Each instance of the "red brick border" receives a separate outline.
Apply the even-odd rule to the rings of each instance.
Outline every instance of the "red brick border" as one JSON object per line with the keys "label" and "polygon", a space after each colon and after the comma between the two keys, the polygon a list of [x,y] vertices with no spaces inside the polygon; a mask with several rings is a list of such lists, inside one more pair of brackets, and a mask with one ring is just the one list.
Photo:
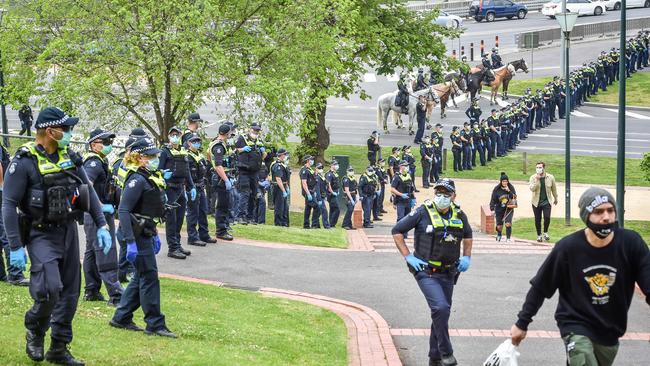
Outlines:
{"label": "red brick border", "polygon": [[[455,337],[510,337],[510,330],[484,329],[449,329],[450,336]],[[392,336],[430,336],[430,329],[391,329],[390,332]],[[556,331],[532,330],[527,332],[527,338],[560,338],[560,333]],[[650,333],[636,332],[627,332],[620,340],[650,341]]]}
{"label": "red brick border", "polygon": [[347,236],[349,245],[348,248],[349,250],[358,251],[374,251],[375,249],[368,237],[363,229],[357,229],[355,230],[347,230]]}
{"label": "red brick border", "polygon": [[[348,332],[348,365],[353,366],[402,366],[397,350],[393,342],[390,329],[386,321],[373,309],[351,302],[313,294],[272,288],[260,288],[259,293],[268,296],[288,299],[308,303],[332,311],[341,317],[345,324]],[[222,287],[226,284],[222,282],[207,280],[186,276],[171,274],[159,273],[160,277]]]}

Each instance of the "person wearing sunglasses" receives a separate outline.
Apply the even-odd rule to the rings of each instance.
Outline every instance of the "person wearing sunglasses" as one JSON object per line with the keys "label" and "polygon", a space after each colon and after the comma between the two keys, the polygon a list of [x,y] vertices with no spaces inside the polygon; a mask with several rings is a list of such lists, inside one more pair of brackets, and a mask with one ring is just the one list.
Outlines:
{"label": "person wearing sunglasses", "polygon": [[511,337],[513,345],[517,346],[525,339],[529,325],[546,299],[550,299],[558,290],[558,303],[555,318],[565,345],[568,365],[612,366],[619,347],[619,338],[626,333],[628,312],[634,296],[636,284],[650,306],[650,249],[637,232],[619,227],[614,197],[607,190],[591,186],[581,196],[578,203],[580,217],[587,227],[568,235],[556,243],[552,250],[530,282],[531,286],[516,322],[511,328]]}
{"label": "person wearing sunglasses", "polygon": [[115,227],[114,216],[116,204],[114,194],[116,187],[110,172],[107,156],[112,150],[113,139],[116,135],[98,128],[91,132],[87,141],[90,150],[84,157],[84,165],[88,178],[92,184],[102,205],[102,211],[109,227],[109,231],[113,244],[109,252],[105,254],[99,245],[96,236],[91,234],[98,230],[92,218],[88,213],[84,214],[84,229],[86,240],[86,248],[84,254],[83,265],[85,284],[84,301],[106,301],[100,291],[103,281],[109,296],[108,304],[116,307],[120,300],[123,290],[118,279],[118,262],[117,249],[115,243]]}
{"label": "person wearing sunglasses", "polygon": [[[396,224],[391,231],[395,243],[401,255],[405,258],[408,269],[413,275],[430,308],[432,318],[429,355],[429,365],[440,366],[438,365],[450,366],[457,365],[449,334],[448,323],[451,311],[453,289],[459,273],[467,271],[470,265],[472,246],[472,231],[465,213],[453,202],[456,196],[455,183],[447,177],[435,183],[433,200],[425,200],[424,204],[413,210]],[[411,253],[404,240],[406,233],[414,229],[414,253]]]}

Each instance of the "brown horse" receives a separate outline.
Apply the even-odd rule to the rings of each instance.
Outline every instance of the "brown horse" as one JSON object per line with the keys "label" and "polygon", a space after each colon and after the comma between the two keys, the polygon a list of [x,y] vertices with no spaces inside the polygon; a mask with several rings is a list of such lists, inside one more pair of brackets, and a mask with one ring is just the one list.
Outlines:
{"label": "brown horse", "polygon": [[491,90],[490,105],[496,104],[496,98],[498,91],[502,84],[504,79],[508,77],[511,79],[515,72],[515,68],[510,64],[497,69],[493,70],[495,79],[490,83]]}
{"label": "brown horse", "polygon": [[450,81],[447,81],[443,83],[437,84],[432,86],[432,89],[437,93],[440,100],[441,118],[442,119],[446,117],[445,109],[451,96],[453,98],[454,95],[458,95],[460,89],[454,78]]}
{"label": "brown horse", "polygon": [[529,71],[525,60],[522,58],[523,59],[513,61],[508,64],[513,66],[516,72],[506,76],[502,81],[503,85],[502,99],[508,99],[508,86],[510,81],[514,76],[515,73],[520,70],[525,71],[523,72],[528,73]]}

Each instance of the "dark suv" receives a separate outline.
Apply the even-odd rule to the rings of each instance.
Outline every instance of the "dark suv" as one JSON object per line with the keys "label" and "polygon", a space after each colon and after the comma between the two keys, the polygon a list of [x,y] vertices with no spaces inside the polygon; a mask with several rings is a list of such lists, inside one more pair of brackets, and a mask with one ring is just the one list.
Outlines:
{"label": "dark suv", "polygon": [[484,19],[488,22],[492,22],[497,18],[504,18],[511,19],[516,16],[519,19],[524,19],[528,10],[526,5],[518,3],[515,3],[509,0],[473,0],[469,10],[469,17],[473,17],[478,22]]}

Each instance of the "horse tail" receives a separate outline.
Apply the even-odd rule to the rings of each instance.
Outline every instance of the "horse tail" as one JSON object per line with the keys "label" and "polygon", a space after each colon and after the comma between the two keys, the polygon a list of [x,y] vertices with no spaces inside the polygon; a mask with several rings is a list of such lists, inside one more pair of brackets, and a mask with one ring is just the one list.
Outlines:
{"label": "horse tail", "polygon": [[377,103],[377,126],[378,128],[383,129],[383,114],[381,106],[381,99],[379,99]]}

